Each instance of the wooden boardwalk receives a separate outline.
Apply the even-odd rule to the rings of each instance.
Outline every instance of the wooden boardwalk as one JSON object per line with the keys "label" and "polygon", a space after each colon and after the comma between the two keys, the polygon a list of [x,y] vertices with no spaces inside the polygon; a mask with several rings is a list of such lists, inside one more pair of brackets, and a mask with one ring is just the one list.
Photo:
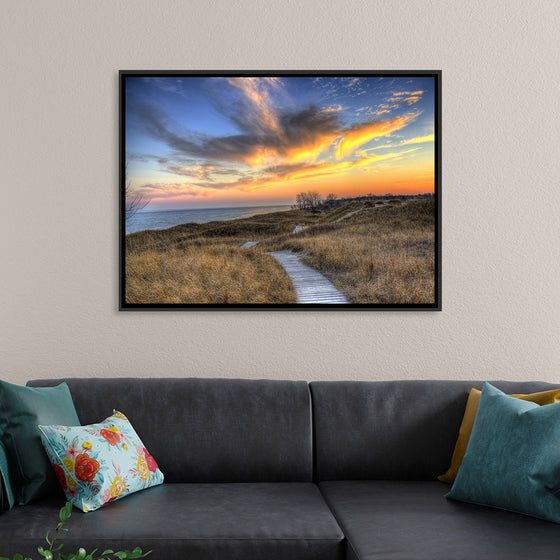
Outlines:
{"label": "wooden boardwalk", "polygon": [[293,282],[297,296],[297,303],[328,304],[347,304],[349,303],[345,297],[328,279],[318,272],[302,263],[296,254],[289,251],[279,251],[268,253],[272,256],[283,266]]}

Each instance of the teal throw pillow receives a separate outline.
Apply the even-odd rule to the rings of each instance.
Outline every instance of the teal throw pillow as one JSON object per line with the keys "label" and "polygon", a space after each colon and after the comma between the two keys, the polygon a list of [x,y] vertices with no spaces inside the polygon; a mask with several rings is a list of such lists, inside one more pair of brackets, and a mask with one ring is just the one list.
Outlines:
{"label": "teal throw pillow", "polygon": [[467,450],[453,487],[445,497],[461,501],[503,509],[532,516],[560,524],[560,403],[541,406],[535,403],[510,397],[490,384],[484,383],[478,410]]}
{"label": "teal throw pillow", "polygon": [[115,411],[113,415],[98,424],[78,427],[56,425],[39,427],[43,444],[58,478],[69,501],[75,506],[85,512],[92,511],[113,500],[122,498],[127,495],[162,483],[164,478],[156,462],[147,450],[125,415]]}
{"label": "teal throw pillow", "polygon": [[68,386],[64,383],[54,387],[43,387],[39,388],[25,387],[0,381],[0,439],[6,448],[10,470],[11,484],[15,491],[15,501],[20,505],[24,505],[41,497],[58,490],[59,486],[51,466],[42,446],[39,432],[37,428],[38,424],[57,424],[80,425]]}
{"label": "teal throw pillow", "polygon": [[15,497],[12,483],[10,473],[7,450],[0,439],[0,511],[10,510],[14,505],[15,501]]}

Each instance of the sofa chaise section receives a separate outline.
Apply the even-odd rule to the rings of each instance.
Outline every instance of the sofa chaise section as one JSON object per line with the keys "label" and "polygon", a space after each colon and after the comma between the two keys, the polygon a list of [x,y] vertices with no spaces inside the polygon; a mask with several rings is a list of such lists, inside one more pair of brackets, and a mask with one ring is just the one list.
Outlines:
{"label": "sofa chaise section", "polygon": [[320,483],[320,488],[336,517],[348,541],[348,560],[536,560],[557,560],[560,547],[560,533],[558,525],[516,513],[449,500],[443,497],[450,487],[438,481],[333,481]]}
{"label": "sofa chaise section", "polygon": [[[560,545],[558,525],[518,514],[481,506],[450,501],[443,498],[451,487],[435,479],[447,470],[471,386],[480,388],[483,383],[456,381],[400,381],[392,382],[311,382],[316,448],[316,475],[321,490],[347,539],[347,560],[437,560],[508,559],[525,560],[557,558]],[[497,381],[492,383],[507,393],[528,393],[553,389],[558,386],[539,382],[522,383]]]}

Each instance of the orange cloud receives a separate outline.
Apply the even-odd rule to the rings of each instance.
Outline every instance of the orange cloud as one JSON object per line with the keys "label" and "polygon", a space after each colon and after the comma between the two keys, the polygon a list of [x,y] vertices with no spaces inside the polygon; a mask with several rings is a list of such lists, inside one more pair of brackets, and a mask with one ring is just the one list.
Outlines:
{"label": "orange cloud", "polygon": [[420,148],[413,148],[408,150],[380,155],[368,156],[352,161],[343,161],[332,163],[322,163],[299,166],[293,166],[294,170],[290,170],[292,166],[288,166],[287,170],[284,165],[270,170],[260,178],[250,178],[245,180],[241,179],[232,183],[223,184],[220,188],[236,188],[250,192],[281,183],[326,176],[331,176],[342,175],[354,168],[363,167],[379,161],[400,157],[407,153],[418,150]]}
{"label": "orange cloud", "polygon": [[435,136],[432,132],[432,134],[426,136],[413,138],[407,140],[403,140],[397,143],[391,144],[386,144],[375,146],[364,151],[365,152],[370,150],[374,150],[386,148],[393,148],[404,145],[409,144],[413,144],[433,142],[435,141]]}
{"label": "orange cloud", "polygon": [[298,146],[287,150],[285,157],[285,161],[288,163],[295,163],[303,161],[315,161],[319,155],[323,152],[335,141],[339,134],[325,134],[314,139],[306,145]]}
{"label": "orange cloud", "polygon": [[372,156],[366,157],[350,162],[342,162],[330,164],[323,164],[315,166],[292,173],[287,176],[288,180],[293,180],[305,178],[313,178],[328,175],[336,175],[340,173],[343,173],[353,168],[366,166],[369,164],[382,160],[395,158],[409,152],[415,151],[418,148],[414,148],[403,152],[385,154],[377,156]]}
{"label": "orange cloud", "polygon": [[256,146],[253,152],[244,157],[244,162],[248,164],[250,167],[255,168],[261,167],[266,164],[274,162],[277,158],[278,155],[276,150],[270,148],[266,148],[262,146]]}
{"label": "orange cloud", "polygon": [[243,161],[254,169],[281,164],[290,164],[302,162],[314,162],[323,152],[329,148],[338,137],[340,137],[340,133],[335,134],[331,133],[322,133],[317,132],[309,140],[298,145],[291,145],[287,141],[285,145],[280,145],[273,147],[255,146],[251,153],[244,156]]}
{"label": "orange cloud", "polygon": [[337,146],[336,155],[337,159],[342,159],[364,144],[377,137],[390,135],[394,131],[402,129],[417,117],[417,114],[413,114],[404,115],[390,119],[374,121],[358,125],[350,129],[344,136]]}
{"label": "orange cloud", "polygon": [[408,140],[405,140],[401,141],[399,145],[412,144],[420,143],[433,142],[435,141],[435,136],[432,132],[432,134],[426,136],[413,138]]}
{"label": "orange cloud", "polygon": [[425,92],[421,90],[419,91],[412,92],[406,91],[393,93],[393,96],[397,97],[398,96],[410,95],[413,96],[421,95]]}
{"label": "orange cloud", "polygon": [[410,97],[402,99],[409,105],[411,105],[415,103],[421,99],[421,97],[419,96],[412,96]]}
{"label": "orange cloud", "polygon": [[[418,101],[421,97],[424,91],[418,91],[412,92],[405,91],[393,93],[393,97],[387,99],[386,101],[391,103],[402,102],[402,101],[406,102],[410,105]],[[404,98],[405,95],[410,97]]]}
{"label": "orange cloud", "polygon": [[[355,196],[369,192],[381,194],[392,191],[401,193],[414,192],[427,192],[433,189],[433,171],[428,163],[421,161],[411,166],[406,164],[395,167],[384,165],[386,160],[402,158],[406,154],[420,149],[412,148],[400,152],[394,151],[384,155],[365,156],[353,161],[344,161],[306,164],[283,165],[264,170],[260,176],[245,176],[233,181],[218,183],[148,183],[137,189],[151,198],[153,202],[174,202],[183,201],[190,204],[197,199],[203,200],[222,201],[233,200],[237,203],[254,200],[257,192],[260,199],[264,199],[290,201],[298,190],[312,188],[323,193],[335,192],[340,196]],[[373,173],[351,173],[359,169]]]}
{"label": "orange cloud", "polygon": [[149,183],[143,185],[134,191],[140,193],[154,201],[168,199],[173,199],[187,197],[208,197],[208,191],[193,186],[188,183]]}

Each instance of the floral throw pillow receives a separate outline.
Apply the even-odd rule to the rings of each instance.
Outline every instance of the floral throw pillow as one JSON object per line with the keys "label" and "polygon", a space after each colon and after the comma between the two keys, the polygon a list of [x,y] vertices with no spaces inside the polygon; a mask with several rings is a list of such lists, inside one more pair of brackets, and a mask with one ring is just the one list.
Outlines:
{"label": "floral throw pillow", "polygon": [[107,503],[143,489],[161,484],[164,477],[153,457],[148,452],[126,416],[115,410],[113,415],[99,423],[86,426],[38,426],[41,433],[41,440],[56,474],[69,501],[84,512],[96,510]]}

